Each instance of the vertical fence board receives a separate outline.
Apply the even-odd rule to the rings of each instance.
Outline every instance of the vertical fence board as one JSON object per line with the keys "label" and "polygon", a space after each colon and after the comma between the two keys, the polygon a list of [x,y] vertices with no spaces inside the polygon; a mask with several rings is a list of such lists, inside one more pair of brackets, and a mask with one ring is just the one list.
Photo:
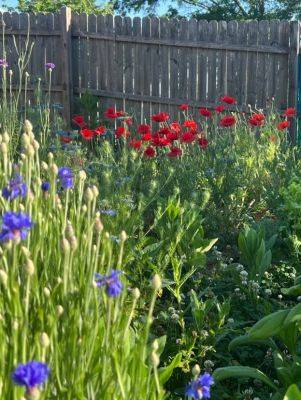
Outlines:
{"label": "vertical fence board", "polygon": [[[256,83],[254,79],[257,73],[257,52],[250,52],[248,56],[248,64],[247,68],[248,68],[247,91],[247,104],[251,104],[251,105],[255,106],[256,102]],[[251,21],[249,24],[249,28],[248,45],[257,47],[258,43],[258,21]]]}
{"label": "vertical fence board", "polygon": [[[141,63],[141,44],[135,44],[133,51],[133,57],[134,79],[134,94],[139,96],[141,93],[141,88],[143,80],[142,79],[142,73],[140,73]],[[133,36],[136,38],[141,38],[142,31],[141,26],[141,18],[136,16],[133,20]],[[136,101],[134,112],[136,117],[136,121],[138,124],[142,123],[142,101]]]}
{"label": "vertical fence board", "polygon": [[[144,43],[142,46],[143,51],[142,52],[142,57],[141,62],[143,65],[143,90],[142,95],[150,96],[151,93],[150,90],[151,73],[150,66],[150,45]],[[151,22],[150,18],[146,17],[142,21],[142,34],[144,38],[149,38],[151,34],[151,30],[150,28]],[[143,112],[144,120],[148,121],[150,117],[151,110],[150,105],[150,101],[143,101]]]}
{"label": "vertical fence board", "polygon": [[[159,97],[160,83],[160,78],[159,74],[160,68],[160,63],[161,61],[159,57],[159,45],[151,45],[150,50],[151,77],[151,95],[154,97]],[[159,18],[155,17],[151,19],[151,35],[152,39],[159,39],[160,35],[160,31]],[[159,111],[159,103],[151,103],[151,114],[157,114]]]}

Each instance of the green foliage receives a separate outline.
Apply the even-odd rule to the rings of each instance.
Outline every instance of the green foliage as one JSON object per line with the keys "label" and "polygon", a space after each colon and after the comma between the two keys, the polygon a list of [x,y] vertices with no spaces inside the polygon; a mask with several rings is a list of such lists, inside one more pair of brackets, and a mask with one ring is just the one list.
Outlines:
{"label": "green foliage", "polygon": [[55,0],[57,1],[49,0],[44,1],[42,0],[18,0],[18,9],[22,12],[59,12],[61,8],[65,6],[70,8],[74,11],[80,13],[86,13],[90,14],[97,13],[112,13],[112,7],[109,2],[100,7],[97,5],[95,0]]}
{"label": "green foliage", "polygon": [[261,280],[264,273],[269,267],[271,264],[272,256],[271,249],[276,241],[277,235],[272,236],[266,243],[265,240],[265,233],[262,227],[258,232],[252,228],[246,227],[244,231],[239,234],[238,241],[238,246],[241,253],[242,261],[248,268],[248,270],[252,279]]}

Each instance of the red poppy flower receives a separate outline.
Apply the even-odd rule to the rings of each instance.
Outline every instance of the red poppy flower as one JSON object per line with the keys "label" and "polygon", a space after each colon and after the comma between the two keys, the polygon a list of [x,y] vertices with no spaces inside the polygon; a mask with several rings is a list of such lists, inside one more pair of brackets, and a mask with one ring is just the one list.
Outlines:
{"label": "red poppy flower", "polygon": [[107,109],[104,113],[105,118],[111,119],[115,119],[118,118],[118,115],[114,108],[111,107]]}
{"label": "red poppy flower", "polygon": [[193,131],[187,131],[189,132],[185,132],[182,134],[181,141],[185,143],[191,143],[195,140],[196,136],[195,132]]}
{"label": "red poppy flower", "polygon": [[177,132],[177,133],[181,132],[181,126],[178,122],[174,122],[170,124],[170,128],[173,132]]}
{"label": "red poppy flower", "polygon": [[166,139],[168,138],[162,137],[153,137],[152,142],[153,145],[159,147],[164,147],[169,145],[170,144],[170,140]]}
{"label": "red poppy flower", "polygon": [[72,140],[72,138],[68,136],[61,136],[60,139],[61,142],[64,143],[70,143]]}
{"label": "red poppy flower", "polygon": [[156,153],[155,149],[153,147],[149,146],[145,149],[144,154],[146,157],[151,158],[155,157]]}
{"label": "red poppy flower", "polygon": [[217,113],[221,113],[222,112],[226,110],[224,109],[226,109],[224,105],[220,105],[216,107],[215,110]]}
{"label": "red poppy flower", "polygon": [[116,111],[116,113],[117,117],[121,117],[125,115],[125,111],[121,110],[120,111]]}
{"label": "red poppy flower", "polygon": [[171,151],[167,153],[167,157],[172,158],[180,157],[182,154],[182,150],[178,147],[173,147],[169,150]]}
{"label": "red poppy flower", "polygon": [[169,132],[170,134],[170,129],[168,127],[164,127],[164,128],[159,129],[157,133],[159,136],[166,136]]}
{"label": "red poppy flower", "polygon": [[296,115],[296,109],[292,107],[290,107],[286,109],[284,113],[284,117],[285,116],[288,118],[294,118]]}
{"label": "red poppy flower", "polygon": [[220,121],[220,126],[223,127],[232,127],[236,122],[236,118],[234,116],[230,115],[223,117]]}
{"label": "red poppy flower", "polygon": [[94,137],[94,133],[95,134],[93,130],[86,128],[84,130],[83,128],[80,132],[84,140],[90,140]]}
{"label": "red poppy flower", "polygon": [[134,149],[138,150],[140,149],[142,144],[142,140],[133,139],[129,142],[129,146],[133,148]]}
{"label": "red poppy flower", "polygon": [[81,128],[83,128],[87,125],[86,124],[84,120],[84,117],[80,115],[75,115],[72,119],[73,122]]}
{"label": "red poppy flower", "polygon": [[212,116],[212,115],[211,111],[206,108],[200,108],[199,111],[200,115],[205,117],[207,118],[211,118]]}
{"label": "red poppy flower", "polygon": [[261,126],[263,125],[265,120],[265,116],[263,114],[259,113],[254,113],[249,119],[248,121],[250,125],[255,126]]}
{"label": "red poppy flower", "polygon": [[146,133],[141,136],[142,141],[150,141],[152,139],[152,135],[149,131],[149,133]]}
{"label": "red poppy flower", "polygon": [[277,128],[280,130],[284,130],[289,127],[291,126],[289,125],[291,125],[289,121],[286,120],[281,122],[277,125]]}
{"label": "red poppy flower", "polygon": [[186,120],[185,122],[184,120],[183,126],[189,128],[194,131],[195,131],[199,128],[198,127],[197,123],[193,120]]}
{"label": "red poppy flower", "polygon": [[152,116],[152,120],[156,122],[166,122],[170,117],[171,116],[167,113],[165,112],[161,112]]}
{"label": "red poppy flower", "polygon": [[183,111],[187,111],[189,109],[189,105],[187,104],[181,104],[179,107],[179,109]]}
{"label": "red poppy flower", "polygon": [[219,99],[223,102],[227,104],[234,105],[232,104],[236,104],[236,99],[230,96],[225,95],[227,96],[223,96]]}
{"label": "red poppy flower", "polygon": [[171,141],[174,141],[179,139],[179,135],[180,135],[178,132],[174,131],[171,130],[167,135],[166,133],[166,138]]}
{"label": "red poppy flower", "polygon": [[151,132],[151,127],[147,124],[142,124],[138,126],[138,132],[141,134],[146,134]]}
{"label": "red poppy flower", "polygon": [[132,125],[133,123],[133,121],[131,117],[127,117],[129,118],[124,119],[124,122],[128,125]]}
{"label": "red poppy flower", "polygon": [[201,149],[206,149],[206,147],[207,147],[209,143],[207,139],[205,138],[200,138],[198,141],[199,145]]}
{"label": "red poppy flower", "polygon": [[118,138],[123,137],[121,136],[127,137],[131,134],[130,133],[124,126],[120,126],[116,128],[115,132],[115,136]]}
{"label": "red poppy flower", "polygon": [[103,126],[98,126],[100,127],[95,128],[94,133],[95,131],[96,135],[102,135],[106,132],[106,128]]}

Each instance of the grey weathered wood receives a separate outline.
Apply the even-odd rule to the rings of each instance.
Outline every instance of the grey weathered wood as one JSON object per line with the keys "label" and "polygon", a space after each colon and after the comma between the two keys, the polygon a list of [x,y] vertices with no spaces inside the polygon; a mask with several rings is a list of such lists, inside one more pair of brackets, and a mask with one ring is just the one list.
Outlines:
{"label": "grey weathered wood", "polygon": [[[178,48],[174,47],[170,47],[170,98],[179,98],[179,70],[180,64],[179,53]],[[170,36],[172,42],[178,40],[179,35],[179,31],[180,21],[174,19],[170,27]],[[173,104],[170,104],[169,113],[170,113],[171,120],[177,119],[178,114],[177,106],[176,108]]]}
{"label": "grey weathered wood", "polygon": [[[134,95],[141,95],[141,89],[143,81],[143,72],[141,67],[142,65],[141,61],[142,59],[142,50],[141,45],[136,43],[134,46],[133,53],[134,75]],[[135,17],[133,20],[133,37],[141,37],[142,32],[141,19],[140,17]],[[142,113],[142,102],[136,102],[135,107],[135,113],[136,121],[138,124],[142,123],[143,114]]]}
{"label": "grey weathered wood", "polygon": [[[237,64],[238,66],[237,59],[237,53],[229,50],[227,53],[227,93],[232,96],[236,98],[240,89],[237,84]],[[230,21],[228,24],[227,37],[228,43],[237,44],[238,36],[238,25],[237,21]]]}
{"label": "grey weathered wood", "polygon": [[[291,107],[297,107],[298,103],[297,99],[298,91],[298,59],[300,46],[300,42],[299,33],[300,25],[299,21],[291,21],[290,24],[290,37],[289,60],[289,81],[288,104]],[[296,141],[296,137],[297,133],[296,128],[296,122],[297,121],[293,120],[291,125],[290,134],[290,139],[294,142]]]}
{"label": "grey weathered wood", "polygon": [[[257,98],[256,103],[257,107],[261,108],[265,108],[269,96],[268,93],[268,59],[269,53],[258,53],[258,64],[256,80],[257,88]],[[270,24],[268,21],[260,21],[258,26],[259,32],[258,43],[264,45],[269,44]]]}
{"label": "grey weathered wood", "polygon": [[[237,95],[237,99],[238,103],[245,106],[246,104],[247,82],[247,67],[248,53],[242,52],[238,55],[237,63],[238,65],[238,73],[237,84],[239,91]],[[238,29],[238,39],[239,43],[247,43],[248,35],[248,22],[239,22]]]}
{"label": "grey weathered wood", "polygon": [[61,51],[60,55],[63,73],[61,77],[62,81],[63,90],[63,95],[62,102],[65,110],[63,110],[66,123],[69,124],[71,120],[71,112],[70,107],[72,100],[72,77],[71,54],[71,8],[64,7],[61,11],[61,24],[62,34]]}
{"label": "grey weathered wood", "polygon": [[[207,50],[203,49],[198,49],[198,80],[199,92],[198,101],[206,103],[207,99],[207,70],[208,58],[208,54]],[[199,21],[198,34],[198,39],[205,42],[208,38],[208,22],[204,20]]]}
{"label": "grey weathered wood", "polygon": [[[150,54],[151,76],[151,90],[152,96],[158,97],[160,88],[160,78],[159,74],[160,68],[160,63],[161,61],[159,57],[159,45],[150,47]],[[151,18],[151,35],[153,39],[158,39],[160,32],[159,18],[153,17],[155,18]],[[151,105],[151,114],[157,114],[159,111],[159,104],[155,103]]]}
{"label": "grey weathered wood", "polygon": [[[278,55],[279,61],[278,82],[276,92],[276,103],[277,107],[283,108],[287,107],[288,103],[288,57],[284,55]],[[279,27],[280,33],[279,32],[280,40],[280,46],[287,46],[289,39],[289,21],[280,21]]]}
{"label": "grey weathered wood", "polygon": [[[115,42],[114,65],[114,71],[111,72],[114,74],[114,87],[117,92],[124,92],[125,89],[124,82],[125,75],[124,70],[124,54],[123,43]],[[124,19],[117,15],[114,19],[114,28],[116,34],[122,34],[124,31]],[[124,108],[124,99],[117,99],[115,100],[117,110],[120,110]]]}
{"label": "grey weathered wood", "polygon": [[[150,87],[151,81],[150,58],[150,45],[144,44],[142,48],[142,57],[141,62],[143,66],[143,87],[142,91],[143,97],[147,98],[151,98],[151,94]],[[142,36],[145,38],[149,38],[151,34],[151,27],[150,29],[151,22],[150,18],[146,17],[142,21]],[[149,121],[151,110],[150,106],[151,102],[148,100],[143,101],[143,113],[144,121],[148,123]]]}
{"label": "grey weathered wood", "polygon": [[[256,103],[256,79],[255,79],[257,72],[257,53],[250,53],[248,58],[247,75],[248,73],[247,80],[247,103],[254,107]],[[252,21],[249,23],[248,42],[249,46],[257,46],[258,40],[258,21]]]}
{"label": "grey weathered wood", "polygon": [[[159,46],[160,72],[160,83],[161,81],[160,90],[160,97],[165,98],[170,98],[170,49],[166,46]],[[160,38],[164,40],[170,38],[170,21],[166,18],[160,18]],[[160,111],[170,112],[168,104],[160,104]]]}

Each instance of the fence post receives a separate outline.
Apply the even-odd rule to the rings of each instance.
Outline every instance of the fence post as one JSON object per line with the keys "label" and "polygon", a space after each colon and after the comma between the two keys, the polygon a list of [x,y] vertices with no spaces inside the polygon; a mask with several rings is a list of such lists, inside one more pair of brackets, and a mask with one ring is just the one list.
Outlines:
{"label": "fence post", "polygon": [[63,90],[62,95],[63,101],[63,114],[68,128],[71,120],[71,109],[73,93],[72,70],[71,66],[72,50],[72,37],[71,32],[72,12],[69,7],[63,7],[60,11],[60,15],[62,38],[61,54],[62,74],[62,86]]}
{"label": "fence post", "polygon": [[[299,37],[299,21],[291,21],[290,24],[290,36],[289,59],[289,84],[288,103],[289,107],[295,107],[298,114],[298,83],[299,79],[298,75],[299,69],[298,63],[299,59],[299,48],[300,44]],[[297,136],[298,122],[297,124],[298,118],[296,118],[292,123],[290,129],[290,139],[292,143],[296,144]]]}

